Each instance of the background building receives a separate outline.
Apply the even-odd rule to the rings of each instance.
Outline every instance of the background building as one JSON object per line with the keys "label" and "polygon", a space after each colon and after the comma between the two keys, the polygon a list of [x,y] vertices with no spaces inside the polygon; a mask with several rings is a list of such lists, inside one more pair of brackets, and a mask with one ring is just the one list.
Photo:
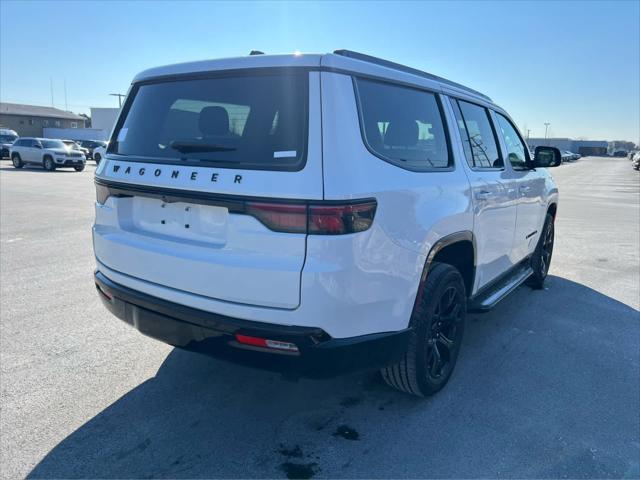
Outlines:
{"label": "background building", "polygon": [[44,137],[44,129],[50,127],[68,129],[85,129],[85,118],[76,114],[51,107],[47,107],[8,103],[1,102],[0,105],[0,127],[14,130],[21,136],[25,136]]}
{"label": "background building", "polygon": [[105,132],[104,139],[107,139],[111,132],[117,120],[120,110],[119,108],[104,108],[90,107],[91,115],[92,128]]}
{"label": "background building", "polygon": [[593,155],[607,155],[608,143],[607,141],[591,140],[576,140],[568,138],[529,138],[527,142],[529,147],[534,148],[537,146],[549,146],[557,148],[562,151],[569,151],[580,154],[584,156]]}
{"label": "background building", "polygon": [[48,138],[56,138],[78,140],[108,140],[116,121],[120,110],[119,108],[101,108],[91,107],[90,128],[85,128],[81,130],[76,130],[65,128],[48,128],[44,129],[44,136]]}

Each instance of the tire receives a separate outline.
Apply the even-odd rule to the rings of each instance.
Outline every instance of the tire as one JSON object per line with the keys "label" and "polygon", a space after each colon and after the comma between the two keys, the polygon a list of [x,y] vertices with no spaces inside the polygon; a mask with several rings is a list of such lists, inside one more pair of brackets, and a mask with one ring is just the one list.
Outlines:
{"label": "tire", "polygon": [[97,166],[100,163],[101,159],[101,157],[99,153],[95,153],[97,154],[94,154],[93,158]]}
{"label": "tire", "polygon": [[54,171],[56,167],[54,162],[52,158],[49,156],[45,156],[43,159],[43,166],[45,170],[50,171]]}
{"label": "tire", "polygon": [[531,259],[531,266],[533,273],[527,281],[527,284],[534,289],[542,289],[547,276],[553,252],[554,238],[554,220],[553,216],[547,213],[542,233]]}
{"label": "tire", "polygon": [[75,171],[78,172],[82,172],[85,168],[84,164],[83,166],[78,166],[74,167]]}
{"label": "tire", "polygon": [[13,153],[12,160],[13,165],[16,169],[20,169],[23,168],[24,164],[21,159],[20,155],[16,153],[14,155]]}
{"label": "tire", "polygon": [[[463,279],[458,270],[450,265],[442,263],[433,263],[430,269],[426,280],[419,290],[419,297],[413,311],[411,321],[412,331],[404,358],[397,364],[382,368],[380,373],[387,384],[401,391],[421,397],[432,395],[442,389],[449,380],[456,364],[464,332],[466,309],[466,291]],[[443,316],[442,311],[448,312]]]}

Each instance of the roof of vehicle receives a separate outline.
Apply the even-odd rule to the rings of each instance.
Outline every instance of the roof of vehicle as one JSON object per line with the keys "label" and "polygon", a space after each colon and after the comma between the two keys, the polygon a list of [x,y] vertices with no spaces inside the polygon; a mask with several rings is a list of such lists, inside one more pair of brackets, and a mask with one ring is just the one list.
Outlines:
{"label": "roof of vehicle", "polygon": [[212,60],[208,60],[176,64],[152,68],[143,71],[134,78],[133,83],[175,76],[210,72],[212,71],[263,68],[279,68],[304,67],[314,69],[323,69],[386,79],[428,88],[434,90],[463,97],[468,97],[480,102],[493,104],[492,100],[487,96],[473,89],[438,76],[394,62],[347,50],[337,50],[333,53],[319,54],[253,55]]}

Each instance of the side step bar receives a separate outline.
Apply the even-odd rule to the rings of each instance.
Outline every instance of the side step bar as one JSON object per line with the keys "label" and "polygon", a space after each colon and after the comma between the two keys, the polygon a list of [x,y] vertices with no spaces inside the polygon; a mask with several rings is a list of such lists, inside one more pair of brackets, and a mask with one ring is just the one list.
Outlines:
{"label": "side step bar", "polygon": [[533,272],[528,262],[525,264],[516,268],[512,273],[490,285],[485,289],[469,299],[467,311],[477,313],[489,311],[508,295],[524,282]]}

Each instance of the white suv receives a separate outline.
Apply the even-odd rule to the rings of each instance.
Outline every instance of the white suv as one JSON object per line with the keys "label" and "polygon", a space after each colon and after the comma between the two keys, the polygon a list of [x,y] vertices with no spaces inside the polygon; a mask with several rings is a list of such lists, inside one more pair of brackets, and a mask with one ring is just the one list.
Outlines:
{"label": "white suv", "polygon": [[381,368],[384,379],[395,388],[417,395],[433,394],[447,383],[458,357],[467,310],[488,310],[524,281],[539,289],[545,280],[552,252],[558,192],[545,167],[560,165],[560,151],[538,146],[534,159],[509,115],[486,96],[451,81],[380,59],[344,50],[325,55],[257,56],[182,64],[143,71],[134,80],[105,155],[96,172],[97,201],[94,237],[96,287],[107,309],[143,333],[176,346],[244,363],[311,376],[325,376],[354,369]]}
{"label": "white suv", "polygon": [[10,148],[10,156],[14,167],[19,169],[26,165],[40,165],[46,170],[53,171],[57,168],[73,168],[79,172],[84,170],[86,159],[85,155],[81,151],[75,150],[65,145],[62,140],[42,138],[20,137],[13,144]]}

